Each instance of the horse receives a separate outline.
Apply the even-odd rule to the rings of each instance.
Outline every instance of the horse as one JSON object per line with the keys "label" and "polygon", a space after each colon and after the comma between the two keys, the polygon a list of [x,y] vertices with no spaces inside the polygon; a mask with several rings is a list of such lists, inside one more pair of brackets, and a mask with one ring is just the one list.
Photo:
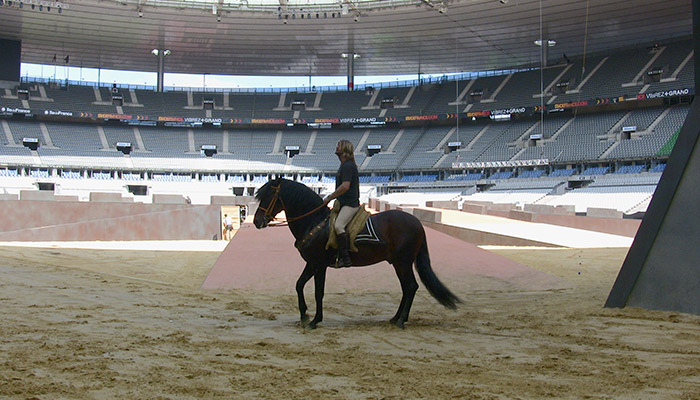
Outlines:
{"label": "horse", "polygon": [[[323,310],[322,305],[327,267],[335,264],[336,250],[332,248],[326,250],[329,228],[328,220],[330,211],[318,194],[303,184],[282,178],[278,178],[265,183],[257,192],[255,197],[258,202],[258,208],[254,216],[254,225],[259,229],[267,227],[277,214],[284,210],[287,218],[288,227],[295,238],[295,246],[306,263],[305,268],[295,284],[302,327],[313,329],[323,320]],[[419,220],[411,214],[398,210],[389,210],[370,216],[371,223],[381,241],[372,243],[355,242],[359,252],[350,254],[353,267],[365,266],[385,261],[393,266],[401,284],[402,296],[398,310],[389,322],[403,329],[418,287],[412,268],[414,263],[421,280],[431,295],[446,308],[455,309],[461,300],[447,289],[440,281],[432,269],[424,229]],[[303,290],[305,285],[314,276],[316,308],[314,319],[309,322]]]}

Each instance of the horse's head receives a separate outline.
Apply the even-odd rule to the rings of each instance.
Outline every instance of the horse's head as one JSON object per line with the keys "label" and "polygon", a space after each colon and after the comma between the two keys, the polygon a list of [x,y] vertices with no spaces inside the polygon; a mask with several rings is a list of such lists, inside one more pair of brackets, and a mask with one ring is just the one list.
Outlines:
{"label": "horse's head", "polygon": [[256,193],[255,197],[259,204],[259,205],[254,217],[254,225],[259,229],[265,228],[276,215],[283,210],[283,204],[279,197],[280,189],[281,191],[282,179],[278,178],[264,184]]}

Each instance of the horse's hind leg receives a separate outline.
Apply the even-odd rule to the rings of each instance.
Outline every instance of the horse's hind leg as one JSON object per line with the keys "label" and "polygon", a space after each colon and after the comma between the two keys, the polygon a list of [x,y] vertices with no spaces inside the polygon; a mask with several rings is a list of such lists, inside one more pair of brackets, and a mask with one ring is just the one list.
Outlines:
{"label": "horse's hind leg", "polygon": [[301,275],[298,279],[296,283],[296,289],[298,296],[298,303],[300,314],[300,318],[302,327],[304,327],[308,324],[309,318],[307,314],[307,307],[304,296],[304,288],[306,284],[309,280],[314,274],[315,270],[311,264],[307,263]]}
{"label": "horse's hind leg", "polygon": [[412,262],[398,262],[393,265],[401,284],[402,292],[402,298],[397,312],[390,322],[400,328],[404,328],[404,324],[408,319],[409,314],[415,294],[418,288],[418,285],[412,269]]}

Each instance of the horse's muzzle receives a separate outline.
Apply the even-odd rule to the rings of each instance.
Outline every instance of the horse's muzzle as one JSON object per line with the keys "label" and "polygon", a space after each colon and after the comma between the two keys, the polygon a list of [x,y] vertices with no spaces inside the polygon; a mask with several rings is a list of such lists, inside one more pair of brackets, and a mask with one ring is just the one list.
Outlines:
{"label": "horse's muzzle", "polygon": [[254,220],[254,225],[255,225],[257,229],[262,229],[268,226],[270,219],[268,216],[265,215],[261,217],[255,217]]}

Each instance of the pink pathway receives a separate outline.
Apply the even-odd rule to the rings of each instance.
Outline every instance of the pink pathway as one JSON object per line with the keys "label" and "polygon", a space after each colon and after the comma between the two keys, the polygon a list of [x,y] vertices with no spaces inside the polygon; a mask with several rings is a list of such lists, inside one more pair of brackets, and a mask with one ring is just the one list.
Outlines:
{"label": "pink pathway", "polygon": [[[251,223],[245,223],[222,253],[202,285],[203,289],[219,290],[242,289],[275,292],[294,292],[295,283],[305,264],[293,244],[294,238],[286,226],[269,227],[261,230],[256,229]],[[432,229],[426,227],[426,232],[433,269],[444,284],[459,296],[467,292],[488,291],[545,290],[569,287],[562,280]],[[327,276],[326,292],[330,293],[361,289],[373,291],[392,290],[400,291],[400,287],[392,266],[384,262],[372,266],[337,270],[329,268]],[[307,287],[314,287],[311,281]]]}

